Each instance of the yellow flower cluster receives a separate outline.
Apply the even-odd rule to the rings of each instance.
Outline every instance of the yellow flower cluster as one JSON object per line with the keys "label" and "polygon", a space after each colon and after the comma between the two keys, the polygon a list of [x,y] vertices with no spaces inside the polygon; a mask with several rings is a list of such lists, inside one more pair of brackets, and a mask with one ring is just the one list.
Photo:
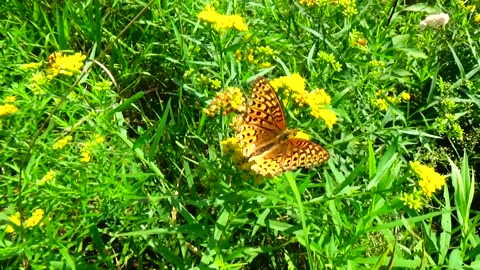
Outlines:
{"label": "yellow flower cluster", "polygon": [[76,73],[80,73],[84,63],[83,63],[86,58],[86,56],[79,53],[74,54],[69,56],[65,56],[61,53],[53,53],[49,58],[49,62],[48,67],[46,72],[47,74],[47,79],[49,80],[53,79],[56,75],[62,74],[68,76],[72,76]]}
{"label": "yellow flower cluster", "polygon": [[67,145],[72,139],[72,136],[68,135],[68,136],[63,137],[65,138],[60,139],[53,145],[53,149],[61,149]]}
{"label": "yellow flower cluster", "polygon": [[418,176],[420,178],[419,185],[422,189],[423,193],[427,198],[431,197],[433,193],[442,188],[446,183],[445,177],[436,172],[433,168],[423,165],[418,162],[409,162],[413,170]]}
{"label": "yellow flower cluster", "polygon": [[197,83],[201,86],[210,87],[208,88],[216,89],[220,89],[222,84],[221,85],[221,81],[217,79],[212,79],[207,76],[203,75],[205,74],[200,74],[198,78],[196,78]]}
{"label": "yellow flower cluster", "polygon": [[212,24],[217,31],[235,28],[236,29],[243,32],[248,30],[248,28],[244,22],[242,17],[238,15],[223,15],[216,12],[214,8],[209,4],[207,4],[204,11],[201,11],[198,15],[198,19],[201,21]]}
{"label": "yellow flower cluster", "polygon": [[211,102],[208,108],[204,108],[203,112],[212,117],[219,111],[223,111],[223,114],[226,115],[232,112],[237,112],[241,113],[246,110],[245,105],[245,100],[240,89],[235,87],[229,87],[224,90],[217,93],[215,98]]}
{"label": "yellow flower cluster", "polygon": [[[270,61],[272,60],[274,56],[278,54],[278,53],[269,46],[259,46],[255,48],[257,49],[248,49],[246,52],[245,60],[250,63],[261,68],[268,68],[272,65]],[[243,51],[239,49],[234,53],[234,57],[237,61],[241,61],[244,59],[243,55]]]}
{"label": "yellow flower cluster", "polygon": [[[19,226],[21,225],[20,214],[21,213],[17,212],[14,215],[10,216],[9,215],[9,220],[16,225]],[[6,233],[10,233],[14,232],[14,228],[10,225],[7,225],[5,229]]]}
{"label": "yellow flower cluster", "polygon": [[354,15],[358,13],[358,12],[355,5],[355,1],[353,0],[340,0],[336,1],[324,0],[300,0],[298,4],[310,7],[315,6],[322,7],[328,4],[335,5],[342,7],[342,13],[347,17],[353,16]]}
{"label": "yellow flower cluster", "polygon": [[302,131],[297,131],[295,135],[295,138],[303,139],[308,140],[310,140],[310,136],[306,133]]}
{"label": "yellow flower cluster", "polygon": [[56,173],[52,170],[51,170],[40,180],[39,185],[43,185],[48,182],[51,182],[54,178]]}
{"label": "yellow flower cluster", "polygon": [[8,104],[2,105],[0,105],[0,117],[3,116],[9,115],[14,113],[18,111],[18,109],[15,105],[6,103]]}
{"label": "yellow flower cluster", "polygon": [[224,154],[227,155],[231,156],[233,161],[237,164],[239,164],[243,162],[245,162],[245,158],[243,155],[241,147],[237,139],[238,138],[233,137],[225,140],[221,141],[221,144]]}
{"label": "yellow flower cluster", "polygon": [[31,62],[33,63],[22,64],[19,68],[23,70],[32,70],[37,69],[43,64],[39,63]]}
{"label": "yellow flower cluster", "polygon": [[26,221],[26,227],[28,228],[36,226],[42,219],[44,216],[44,211],[41,209],[36,209],[33,213],[31,217]]}
{"label": "yellow flower cluster", "polygon": [[355,29],[353,29],[351,33],[349,35],[349,46],[358,48],[363,51],[366,51],[368,42],[363,36],[361,32],[360,32]]}
{"label": "yellow flower cluster", "polygon": [[41,94],[44,92],[43,87],[43,86],[47,84],[49,80],[48,79],[43,73],[44,72],[38,72],[34,74],[33,75],[31,79],[32,83],[31,82],[31,87],[34,94]]}
{"label": "yellow flower cluster", "polygon": [[324,120],[327,126],[330,128],[337,122],[337,116],[330,110],[324,107],[331,103],[331,98],[324,89],[316,89],[312,92],[308,92],[305,87],[305,79],[298,74],[293,74],[291,77],[285,76],[273,80],[269,83],[277,90],[281,88],[285,89],[284,92],[286,96],[291,96],[293,100],[301,106],[308,105],[311,109],[311,115],[316,118],[320,118]]}
{"label": "yellow flower cluster", "polygon": [[398,104],[403,101],[404,102],[405,102],[409,101],[411,97],[409,93],[405,92],[402,92],[398,97],[392,96],[387,96],[384,98],[380,97],[383,93],[380,91],[376,93],[377,98],[374,105],[381,111],[387,111],[389,107],[389,102],[392,104]]}
{"label": "yellow flower cluster", "polygon": [[110,90],[110,88],[112,84],[112,82],[107,80],[102,80],[102,81],[95,83],[93,87],[93,90],[99,92],[103,91]]}
{"label": "yellow flower cluster", "polygon": [[355,0],[338,0],[338,4],[343,8],[342,12],[344,16],[349,17],[350,17],[358,13],[357,9],[355,5]]}
{"label": "yellow flower cluster", "polygon": [[103,137],[98,134],[96,134],[95,137],[95,139],[90,141],[87,141],[83,147],[82,147],[80,155],[81,156],[80,161],[86,163],[92,160],[92,150],[95,146],[104,142],[105,140]]}
{"label": "yellow flower cluster", "polygon": [[332,54],[329,54],[325,52],[321,51],[319,51],[318,54],[319,59],[325,62],[330,66],[331,66],[334,71],[339,72],[342,70],[341,65],[335,58]]}
{"label": "yellow flower cluster", "polygon": [[[43,219],[44,215],[44,211],[41,209],[36,209],[33,213],[31,217],[26,220],[25,225],[26,228],[30,228],[35,226]],[[9,220],[16,225],[19,226],[22,224],[20,217],[20,213],[16,212],[13,216],[9,216]],[[5,229],[6,233],[10,233],[14,232],[14,228],[12,226],[8,225],[7,225]],[[45,222],[44,224],[43,221],[41,225],[45,225]]]}
{"label": "yellow flower cluster", "polygon": [[474,19],[474,21],[478,24],[480,24],[480,13],[476,15]]}
{"label": "yellow flower cluster", "polygon": [[423,201],[422,192],[420,191],[414,190],[414,192],[409,194],[407,193],[402,194],[402,196],[400,199],[403,203],[406,206],[410,208],[415,210],[419,210],[423,208],[424,204]]}
{"label": "yellow flower cluster", "polygon": [[298,103],[302,106],[308,104],[308,92],[305,87],[307,81],[303,77],[296,73],[295,73],[290,76],[283,76],[276,79],[270,81],[271,86],[277,90],[284,88],[284,95],[293,98],[294,101]]}

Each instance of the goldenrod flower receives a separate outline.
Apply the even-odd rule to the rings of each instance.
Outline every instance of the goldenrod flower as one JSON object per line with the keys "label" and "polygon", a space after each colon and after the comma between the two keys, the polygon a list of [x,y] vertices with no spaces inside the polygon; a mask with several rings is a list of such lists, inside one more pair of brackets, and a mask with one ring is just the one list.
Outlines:
{"label": "goldenrod flower", "polygon": [[418,162],[409,162],[412,168],[420,179],[419,184],[422,190],[426,197],[431,197],[433,193],[442,188],[446,183],[445,177],[437,173],[433,168],[423,165]]}
{"label": "goldenrod flower", "polygon": [[90,161],[92,157],[91,155],[91,151],[89,150],[84,150],[86,151],[82,151],[80,155],[81,155],[80,161],[86,163]]}
{"label": "goldenrod flower", "polygon": [[234,56],[235,60],[240,61],[242,60],[243,55],[243,51],[239,49],[240,50],[237,50],[234,54]]}
{"label": "goldenrod flower", "polygon": [[108,80],[103,80],[94,84],[93,89],[95,91],[99,91],[97,92],[103,91],[110,90],[110,88],[112,84],[112,82]]}
{"label": "goldenrod flower", "polygon": [[358,13],[358,12],[355,5],[355,1],[353,0],[338,0],[338,4],[343,8],[343,11],[342,12],[344,16],[349,17],[350,17]]}
{"label": "goldenrod flower", "polygon": [[417,211],[423,208],[423,202],[421,194],[421,191],[418,191],[414,190],[414,192],[409,194],[404,193],[400,199],[403,203],[406,206]]}
{"label": "goldenrod flower", "polygon": [[320,118],[324,120],[327,127],[332,128],[335,123],[337,122],[337,115],[328,109],[314,106],[312,108],[311,115],[317,118]]}
{"label": "goldenrod flower", "polygon": [[305,5],[309,7],[311,7],[317,4],[318,4],[318,0],[300,0],[299,3],[301,5]]}
{"label": "goldenrod flower", "polygon": [[420,22],[420,28],[423,29],[428,26],[429,27],[436,29],[441,27],[445,25],[449,22],[449,15],[445,13],[439,13],[441,14],[436,14],[427,16],[424,20]]}
{"label": "goldenrod flower", "polygon": [[225,140],[221,141],[221,144],[224,154],[227,155],[231,156],[234,163],[239,164],[245,161],[246,158],[243,155],[241,147],[238,142],[237,138],[233,137]]}
{"label": "goldenrod flower", "polygon": [[230,16],[218,14],[213,7],[209,4],[207,4],[204,11],[200,12],[198,15],[198,20],[206,22],[212,24],[217,31],[235,28],[239,31],[247,31],[248,28],[243,21],[242,17],[238,15],[230,15]]}
{"label": "goldenrod flower", "polygon": [[18,108],[14,105],[10,104],[6,104],[4,105],[0,105],[0,118],[1,116],[5,116],[11,114],[12,114],[18,111]]}
{"label": "goldenrod flower", "polygon": [[317,89],[319,88],[315,89],[309,94],[308,101],[309,104],[320,104],[318,105],[330,104],[331,102],[331,98],[326,92],[324,89]]}
{"label": "goldenrod flower", "polygon": [[309,135],[302,131],[297,131],[295,135],[295,138],[303,139],[307,140],[310,140],[310,136]]}
{"label": "goldenrod flower", "polygon": [[27,228],[36,226],[42,219],[44,215],[44,211],[41,209],[36,209],[32,215],[26,222],[25,228],[26,226]]}
{"label": "goldenrod flower", "polygon": [[259,68],[265,69],[270,67],[273,65],[269,62],[264,62],[259,64]]}
{"label": "goldenrod flower", "polygon": [[[21,225],[20,214],[21,213],[17,212],[13,215],[8,217],[10,221],[18,226],[20,226]],[[7,225],[5,228],[6,233],[10,233],[14,232],[14,228],[11,225]]]}
{"label": "goldenrod flower", "polygon": [[464,8],[469,12],[472,13],[476,10],[476,6],[474,5],[469,5]]}
{"label": "goldenrod flower", "polygon": [[211,88],[216,89],[220,89],[222,84],[220,80],[216,79],[212,79],[214,80],[211,80]]}
{"label": "goldenrod flower", "polygon": [[28,70],[37,69],[43,64],[39,63],[31,62],[33,63],[22,64],[20,67],[20,69],[24,70]]}
{"label": "goldenrod flower", "polygon": [[404,92],[400,94],[399,98],[404,101],[409,101],[411,97],[409,93],[405,92]]}
{"label": "goldenrod flower", "polygon": [[235,87],[229,87],[224,90],[217,93],[215,98],[211,101],[209,107],[203,110],[206,114],[210,116],[214,116],[218,111],[222,110],[224,115],[226,115],[232,112],[238,112],[240,113],[245,111],[245,100],[240,89]]}
{"label": "goldenrod flower", "polygon": [[480,13],[476,15],[474,19],[474,21],[478,24],[480,24]]}
{"label": "goldenrod flower", "polygon": [[58,75],[61,74],[68,76],[72,76],[76,73],[80,73],[84,63],[83,63],[86,58],[86,56],[80,53],[76,53],[73,55],[65,56],[61,53],[56,53],[54,59],[50,60],[49,58],[49,66],[46,71],[48,80],[54,79],[53,78]]}
{"label": "goldenrod flower", "polygon": [[65,138],[60,139],[53,145],[53,149],[61,149],[66,145],[72,140],[72,136],[68,135],[68,136],[63,137]]}
{"label": "goldenrod flower", "polygon": [[39,185],[43,185],[48,182],[50,182],[54,179],[55,175],[55,172],[52,170],[51,170],[40,180]]}
{"label": "goldenrod flower", "polygon": [[294,101],[302,105],[306,104],[308,97],[308,93],[305,88],[306,80],[298,74],[296,72],[290,76],[283,76],[276,79],[270,81],[271,86],[278,91],[279,89],[284,88],[284,95],[292,97]]}
{"label": "goldenrod flower", "polygon": [[31,79],[32,82],[30,86],[32,88],[32,92],[35,94],[42,94],[44,91],[42,87],[48,83],[49,79],[41,72],[34,73]]}
{"label": "goldenrod flower", "polygon": [[337,61],[333,55],[322,51],[319,51],[318,53],[319,59],[324,61],[331,66],[334,71],[339,72],[343,69],[341,69],[341,64]]}
{"label": "goldenrod flower", "polygon": [[5,102],[8,103],[14,103],[16,101],[16,97],[14,96],[8,96],[5,98]]}
{"label": "goldenrod flower", "polygon": [[375,105],[380,111],[386,111],[388,108],[388,104],[385,99],[381,98],[376,100]]}
{"label": "goldenrod flower", "polygon": [[104,142],[105,141],[104,137],[100,136],[102,135],[96,134],[95,137],[95,142],[98,144],[100,144]]}

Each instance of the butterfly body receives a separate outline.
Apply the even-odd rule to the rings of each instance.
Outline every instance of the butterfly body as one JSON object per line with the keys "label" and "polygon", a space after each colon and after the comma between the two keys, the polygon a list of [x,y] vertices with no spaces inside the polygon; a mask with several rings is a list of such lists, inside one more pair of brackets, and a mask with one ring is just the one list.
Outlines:
{"label": "butterfly body", "polygon": [[244,146],[243,155],[256,163],[250,168],[254,171],[260,174],[273,176],[288,170],[294,169],[298,167],[311,167],[319,165],[327,161],[329,157],[328,152],[322,147],[308,140],[295,138],[296,130],[291,130],[287,129],[285,118],[282,108],[276,93],[272,86],[268,83],[266,79],[261,77],[257,79],[252,88],[251,97],[244,120],[244,124],[240,126],[237,132],[237,138],[242,146]]}

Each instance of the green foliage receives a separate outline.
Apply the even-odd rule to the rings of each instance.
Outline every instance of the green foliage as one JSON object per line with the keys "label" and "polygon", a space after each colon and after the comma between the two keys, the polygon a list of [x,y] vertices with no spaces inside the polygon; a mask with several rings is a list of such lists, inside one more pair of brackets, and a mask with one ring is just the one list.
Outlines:
{"label": "green foliage", "polygon": [[[480,17],[473,8],[454,2],[405,6],[403,2],[359,1],[330,1],[310,6],[304,1],[211,1],[218,14],[241,16],[249,29],[245,32],[237,23],[223,28],[198,17],[208,3],[203,1],[57,1],[7,0],[0,9],[0,107],[0,269],[34,268],[94,268],[183,269],[190,268],[247,269],[448,268],[479,268],[478,204],[475,197],[479,146],[480,107],[478,42]],[[220,90],[236,86],[248,93],[249,83],[261,75],[271,80],[296,73],[306,79],[306,90],[323,89],[332,97],[328,107],[339,119],[331,128],[281,92],[289,127],[305,130],[331,154],[326,166],[288,171],[270,180],[243,170],[220,144],[234,135],[235,113],[207,115],[204,110]],[[411,160],[427,164],[446,177],[446,185],[430,197],[409,197],[424,206],[413,210],[404,202],[407,194],[422,194],[424,175],[410,169]],[[420,29],[419,24],[427,15],[444,11],[450,15],[449,23],[441,27]],[[79,66],[68,66],[77,52],[84,55]]]}

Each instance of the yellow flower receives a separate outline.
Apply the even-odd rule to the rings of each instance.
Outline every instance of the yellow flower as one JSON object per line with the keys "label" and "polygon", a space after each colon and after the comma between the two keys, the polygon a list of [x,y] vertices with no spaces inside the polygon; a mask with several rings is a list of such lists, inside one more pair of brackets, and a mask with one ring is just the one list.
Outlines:
{"label": "yellow flower", "polygon": [[480,24],[480,13],[476,15],[474,19],[474,21],[478,24]]}
{"label": "yellow flower", "polygon": [[61,74],[68,76],[72,76],[76,73],[80,73],[84,63],[83,63],[86,58],[86,56],[79,53],[74,54],[69,56],[65,56],[61,53],[55,53],[55,57],[51,60],[49,58],[49,66],[46,71],[48,80],[54,79],[53,78],[58,75]]}
{"label": "yellow flower", "polygon": [[337,61],[336,61],[334,56],[325,52],[321,51],[319,51],[318,54],[319,58],[328,64],[332,67],[334,71],[339,72],[341,71],[341,64]]}
{"label": "yellow flower", "polygon": [[51,170],[40,180],[39,185],[43,185],[48,182],[51,182],[55,176],[55,172],[52,170]]}
{"label": "yellow flower", "polygon": [[358,13],[358,12],[355,5],[355,1],[353,0],[338,0],[338,3],[343,9],[342,13],[347,17],[350,17]]}
{"label": "yellow flower", "polygon": [[318,4],[319,1],[317,0],[300,0],[299,3],[301,5],[305,5],[309,7],[313,6],[317,4]]}
{"label": "yellow flower", "polygon": [[265,62],[260,64],[259,63],[259,67],[265,69],[270,67],[273,65],[269,62]]}
{"label": "yellow flower", "polygon": [[103,91],[110,90],[110,88],[112,84],[112,82],[107,80],[103,80],[94,84],[93,89],[95,91]]}
{"label": "yellow flower", "polygon": [[238,30],[243,32],[248,30],[248,28],[243,21],[242,17],[238,15],[230,15],[230,16],[218,14],[213,7],[209,4],[207,4],[204,11],[200,12],[197,17],[200,21],[203,21],[212,24],[217,31],[234,28]]}
{"label": "yellow flower", "polygon": [[96,134],[95,137],[95,142],[98,144],[100,144],[104,142],[105,141],[104,137],[100,136],[102,135]]}
{"label": "yellow flower", "polygon": [[86,151],[82,151],[80,155],[83,156],[80,159],[80,161],[86,163],[90,161],[92,157],[91,155],[91,151],[89,150],[84,150]]}
{"label": "yellow flower", "polygon": [[38,69],[41,65],[41,63],[37,63],[33,62],[32,63],[24,64],[23,63],[20,67],[20,69],[25,70]]}
{"label": "yellow flower", "polygon": [[234,163],[239,164],[245,161],[246,158],[243,155],[241,147],[238,142],[237,138],[233,137],[225,140],[221,141],[221,144],[223,151],[225,155],[229,155],[231,156]]}
{"label": "yellow flower", "polygon": [[44,211],[41,209],[36,209],[32,215],[26,222],[26,226],[27,228],[36,226],[42,219],[44,215]]}
{"label": "yellow flower", "polygon": [[330,104],[331,102],[331,98],[326,92],[324,89],[317,89],[319,88],[315,89],[309,94],[308,103],[311,104],[320,104],[318,105]]}
{"label": "yellow flower", "polygon": [[229,87],[225,90],[221,91],[217,93],[215,98],[211,102],[208,108],[206,108],[203,110],[206,114],[210,116],[214,116],[218,111],[222,110],[224,115],[226,115],[232,112],[238,112],[240,113],[245,111],[245,100],[240,89],[235,87]]}
{"label": "yellow flower", "polygon": [[388,104],[385,99],[381,98],[376,100],[375,105],[380,111],[386,111],[388,108]]}
{"label": "yellow flower", "polygon": [[464,8],[469,12],[472,13],[476,10],[476,6],[474,5],[469,5]]}
{"label": "yellow flower", "polygon": [[310,140],[310,136],[302,131],[297,131],[295,135],[295,138],[303,139],[308,140]]}
{"label": "yellow flower", "polygon": [[423,204],[422,200],[421,191],[416,191],[416,189],[413,193],[409,194],[404,193],[400,199],[403,203],[406,206],[417,211],[423,208]]}
{"label": "yellow flower", "polygon": [[32,88],[32,92],[35,94],[42,94],[44,91],[42,87],[47,84],[49,80],[48,79],[42,72],[38,72],[34,74],[33,75],[31,79],[32,82],[30,86]]}
{"label": "yellow flower", "polygon": [[242,59],[243,51],[239,49],[240,50],[238,50],[234,53],[234,57],[237,61],[241,61]]}
{"label": "yellow flower", "polygon": [[284,95],[292,97],[294,101],[302,105],[306,104],[308,97],[308,93],[305,88],[306,83],[305,79],[298,74],[294,72],[290,77],[284,76],[278,78],[270,81],[271,86],[278,91],[280,88],[284,88]]}
{"label": "yellow flower", "polygon": [[15,106],[11,104],[6,104],[4,105],[0,105],[0,118],[1,116],[5,116],[11,114],[12,114],[18,111],[18,108]]}
{"label": "yellow flower", "polygon": [[405,92],[404,92],[400,94],[399,98],[404,101],[409,101],[411,97],[409,93]]}
{"label": "yellow flower", "polygon": [[210,82],[212,88],[215,89],[220,89],[221,87],[221,81],[217,79],[215,79],[211,80],[211,84]]}
{"label": "yellow flower", "polygon": [[16,101],[16,97],[14,96],[8,96],[5,98],[5,102],[8,103],[14,103]]}
{"label": "yellow flower", "polygon": [[420,179],[419,184],[423,192],[426,197],[431,197],[433,193],[437,190],[441,189],[446,183],[445,177],[437,173],[433,168],[423,165],[418,162],[409,162],[412,168]]}
{"label": "yellow flower", "polygon": [[68,136],[63,137],[65,138],[60,139],[53,145],[53,149],[61,149],[66,145],[72,140],[72,136],[68,135]]}
{"label": "yellow flower", "polygon": [[[10,216],[8,217],[11,222],[18,226],[20,226],[21,225],[20,214],[21,213],[17,212],[12,216]],[[5,230],[7,233],[11,233],[14,232],[14,228],[10,225],[7,225],[5,229]]]}
{"label": "yellow flower", "polygon": [[312,106],[311,109],[312,107],[311,115],[315,117],[316,118],[320,118],[324,120],[327,127],[332,128],[335,123],[337,122],[337,115],[328,109],[323,108],[319,106]]}

